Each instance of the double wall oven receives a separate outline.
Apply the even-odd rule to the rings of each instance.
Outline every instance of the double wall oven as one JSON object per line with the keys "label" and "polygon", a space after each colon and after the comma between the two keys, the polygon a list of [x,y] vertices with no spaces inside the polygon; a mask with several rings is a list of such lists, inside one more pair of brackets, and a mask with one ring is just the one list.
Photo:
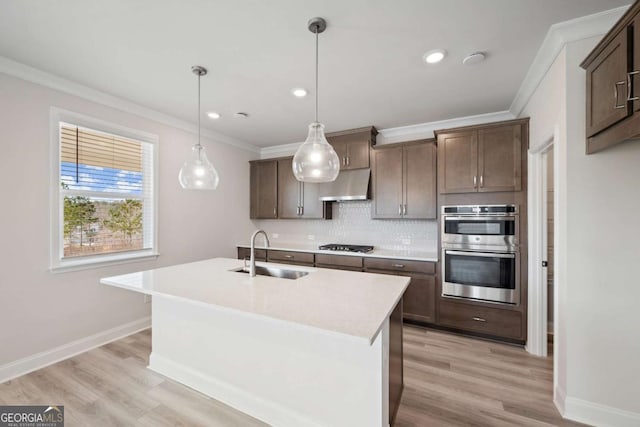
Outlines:
{"label": "double wall oven", "polygon": [[508,304],[519,304],[520,298],[519,218],[517,205],[466,205],[462,206],[443,206],[442,211],[442,296],[464,298]]}

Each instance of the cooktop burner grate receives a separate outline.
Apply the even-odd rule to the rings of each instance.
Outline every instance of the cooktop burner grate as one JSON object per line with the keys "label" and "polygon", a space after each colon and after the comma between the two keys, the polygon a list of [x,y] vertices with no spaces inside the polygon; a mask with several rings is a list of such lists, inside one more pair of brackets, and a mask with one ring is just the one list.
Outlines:
{"label": "cooktop burner grate", "polygon": [[374,248],[373,246],[365,245],[337,244],[333,243],[319,246],[319,250],[339,251],[348,252],[353,252],[366,253],[371,252]]}

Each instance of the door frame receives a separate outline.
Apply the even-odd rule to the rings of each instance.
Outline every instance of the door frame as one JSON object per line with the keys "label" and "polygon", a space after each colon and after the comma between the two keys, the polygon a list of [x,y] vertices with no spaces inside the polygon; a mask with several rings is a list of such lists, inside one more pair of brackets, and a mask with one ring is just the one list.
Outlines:
{"label": "door frame", "polygon": [[[543,267],[542,262],[547,260],[547,232],[548,221],[547,208],[547,154],[555,149],[554,142],[558,140],[556,131],[554,135],[548,138],[544,142],[529,150],[528,159],[530,179],[528,195],[529,243],[528,314],[526,351],[537,356],[544,357],[548,356],[548,276],[547,267]],[[554,199],[558,197],[557,184],[558,156],[554,154]],[[554,330],[557,322],[557,309],[556,286],[554,286],[554,307]],[[554,220],[554,248],[557,240],[556,226],[558,222]],[[556,252],[554,249],[554,266],[558,266],[555,260]],[[553,210],[557,210],[557,204],[555,199]],[[554,331],[554,341],[557,335]]]}

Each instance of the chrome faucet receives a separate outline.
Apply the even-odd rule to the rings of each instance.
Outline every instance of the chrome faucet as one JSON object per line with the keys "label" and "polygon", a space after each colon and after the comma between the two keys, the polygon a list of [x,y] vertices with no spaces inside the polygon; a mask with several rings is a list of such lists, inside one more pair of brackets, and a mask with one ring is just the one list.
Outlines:
{"label": "chrome faucet", "polygon": [[259,229],[254,232],[251,238],[250,260],[249,273],[250,277],[256,277],[255,252],[255,239],[258,234],[263,234],[265,238],[266,247],[269,247],[269,240],[267,234],[264,230]]}

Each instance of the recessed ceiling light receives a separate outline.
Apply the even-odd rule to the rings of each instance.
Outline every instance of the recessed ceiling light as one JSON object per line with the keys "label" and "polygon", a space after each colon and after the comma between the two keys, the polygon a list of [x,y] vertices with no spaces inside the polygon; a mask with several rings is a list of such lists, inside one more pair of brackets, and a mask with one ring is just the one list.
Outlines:
{"label": "recessed ceiling light", "polygon": [[424,61],[430,64],[433,64],[438,63],[443,60],[446,55],[446,51],[443,49],[436,49],[425,53],[423,56]]}
{"label": "recessed ceiling light", "polygon": [[244,112],[237,112],[233,115],[237,118],[248,118],[249,114]]}
{"label": "recessed ceiling light", "polygon": [[485,54],[481,52],[475,52],[465,57],[462,62],[466,65],[471,65],[476,64],[484,60],[485,58]]}
{"label": "recessed ceiling light", "polygon": [[207,114],[209,118],[214,119],[219,119],[221,117],[219,113],[215,112],[208,112]]}
{"label": "recessed ceiling light", "polygon": [[295,97],[300,98],[306,97],[307,93],[307,92],[305,89],[301,88],[293,88],[291,92]]}

